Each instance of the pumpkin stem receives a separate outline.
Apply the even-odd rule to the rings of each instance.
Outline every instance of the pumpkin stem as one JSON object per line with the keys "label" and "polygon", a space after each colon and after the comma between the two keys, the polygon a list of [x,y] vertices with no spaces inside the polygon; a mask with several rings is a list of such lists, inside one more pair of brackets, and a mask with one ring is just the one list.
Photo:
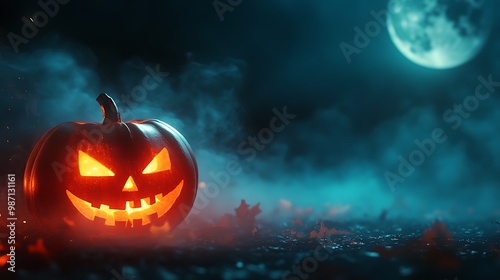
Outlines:
{"label": "pumpkin stem", "polygon": [[103,123],[101,124],[105,125],[115,123],[120,123],[121,121],[120,113],[118,111],[116,104],[112,98],[108,95],[104,93],[101,93],[96,99],[100,106],[102,111],[103,117]]}

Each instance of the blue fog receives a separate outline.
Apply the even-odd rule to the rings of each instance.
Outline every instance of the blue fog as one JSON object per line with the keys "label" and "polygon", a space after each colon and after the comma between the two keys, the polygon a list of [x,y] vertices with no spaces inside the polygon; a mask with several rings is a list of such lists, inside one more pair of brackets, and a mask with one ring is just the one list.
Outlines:
{"label": "blue fog", "polygon": [[[250,204],[261,203],[264,218],[290,214],[312,206],[314,217],[357,218],[377,218],[386,210],[389,218],[442,219],[498,219],[500,215],[500,131],[497,126],[500,115],[500,90],[492,93],[454,129],[458,119],[444,118],[445,112],[475,93],[479,76],[500,81],[500,39],[492,35],[481,53],[468,64],[449,70],[431,70],[415,65],[402,56],[392,43],[385,29],[348,64],[339,47],[340,42],[352,43],[355,25],[362,27],[371,20],[370,11],[384,9],[385,1],[303,2],[274,1],[264,7],[246,2],[220,20],[211,5],[198,3],[192,10],[184,4],[162,4],[155,8],[141,7],[151,14],[171,15],[175,9],[185,12],[183,19],[168,19],[162,27],[155,18],[138,16],[123,22],[125,28],[113,31],[100,22],[109,8],[106,4],[98,4],[96,18],[87,18],[85,24],[77,22],[77,7],[87,8],[91,3],[71,5],[48,29],[14,54],[5,40],[0,49],[0,80],[2,120],[2,174],[22,169],[35,140],[53,125],[68,121],[101,122],[101,111],[95,99],[100,92],[106,92],[115,99],[124,120],[156,118],[175,126],[191,143],[199,166],[202,196],[207,188],[218,193],[211,199],[203,216],[231,211],[244,199]],[[435,148],[413,172],[390,186],[384,174],[389,171],[398,176],[399,156],[409,160],[410,153],[418,148],[414,140],[432,139],[435,128],[442,130],[444,143],[434,143]],[[238,147],[267,127],[274,116],[273,108],[280,110],[285,106],[295,118],[253,157],[238,151]],[[170,74],[142,99],[124,100],[148,73],[147,68],[157,66]],[[236,176],[223,173],[229,161],[237,161],[241,170]],[[92,27],[97,41],[83,31]],[[211,172],[224,181],[217,184]],[[130,38],[144,41],[144,45],[134,42]]]}

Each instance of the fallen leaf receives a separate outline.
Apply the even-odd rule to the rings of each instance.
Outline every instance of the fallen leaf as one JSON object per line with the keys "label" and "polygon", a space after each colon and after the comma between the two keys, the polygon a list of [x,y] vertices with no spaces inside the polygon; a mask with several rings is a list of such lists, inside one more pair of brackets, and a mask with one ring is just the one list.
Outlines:
{"label": "fallen leaf", "polygon": [[350,232],[341,230],[340,231],[334,228],[330,229],[325,226],[323,222],[321,222],[320,227],[320,228],[318,231],[314,230],[310,232],[309,237],[310,238],[322,238],[334,235],[343,235],[350,234]]}
{"label": "fallen leaf", "polygon": [[453,236],[447,229],[445,224],[437,220],[433,223],[433,224],[431,229],[425,229],[423,234],[420,240],[423,243],[433,245],[443,244],[449,242],[450,238],[451,240]]}
{"label": "fallen leaf", "polygon": [[43,256],[48,257],[49,255],[49,253],[44,244],[43,239],[39,238],[38,238],[35,244],[27,246],[29,254],[30,253],[35,254],[39,254]]}

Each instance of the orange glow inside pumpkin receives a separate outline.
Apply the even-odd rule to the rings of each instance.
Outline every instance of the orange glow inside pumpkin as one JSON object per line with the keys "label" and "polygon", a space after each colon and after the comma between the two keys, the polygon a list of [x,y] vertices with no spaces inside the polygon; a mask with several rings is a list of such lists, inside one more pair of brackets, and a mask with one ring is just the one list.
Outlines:
{"label": "orange glow inside pumpkin", "polygon": [[126,191],[130,192],[134,191],[138,191],[137,185],[135,183],[132,177],[133,176],[129,176],[128,180],[126,182],[122,191]]}
{"label": "orange glow inside pumpkin", "polygon": [[142,172],[142,174],[149,174],[163,171],[170,170],[171,168],[171,163],[169,154],[167,149],[163,148],[151,161]]}
{"label": "orange glow inside pumpkin", "polygon": [[[93,207],[91,203],[80,198],[68,190],[66,190],[66,194],[73,205],[83,216],[90,220],[94,220],[98,217],[105,220],[105,225],[113,226],[118,222],[129,222],[133,228],[133,220],[141,220],[141,225],[151,224],[150,215],[156,214],[158,218],[162,216],[169,211],[180,195],[184,184],[184,179],[175,187],[175,189],[165,195],[161,193],[155,195],[154,202],[148,197],[140,199],[140,205],[134,205],[134,201],[126,201],[125,205],[125,209],[113,209],[108,205],[102,204],[98,207]],[[106,176],[114,176],[115,174],[100,162],[83,151],[79,151],[78,157],[80,176],[93,176],[97,177]],[[167,149],[163,148],[151,161],[142,172],[142,174],[150,174],[170,170],[171,166],[170,156]],[[130,175],[121,191],[128,192],[138,191],[138,186]]]}
{"label": "orange glow inside pumpkin", "polygon": [[114,176],[115,174],[97,160],[82,151],[79,151],[78,155],[79,159],[79,167],[80,175],[83,176]]}
{"label": "orange glow inside pumpkin", "polygon": [[76,209],[85,217],[90,220],[95,220],[95,217],[105,219],[105,225],[114,226],[116,221],[125,222],[130,222],[133,227],[133,220],[141,220],[143,225],[148,225],[151,221],[149,215],[156,214],[158,218],[162,216],[169,211],[181,193],[184,183],[183,179],[176,187],[176,188],[164,196],[160,193],[155,196],[155,201],[151,202],[149,198],[141,198],[141,205],[134,205],[134,201],[127,201],[126,204],[125,209],[113,209],[105,204],[101,204],[99,208],[93,207],[92,208],[91,203],[79,198],[68,190],[66,192],[68,197]]}

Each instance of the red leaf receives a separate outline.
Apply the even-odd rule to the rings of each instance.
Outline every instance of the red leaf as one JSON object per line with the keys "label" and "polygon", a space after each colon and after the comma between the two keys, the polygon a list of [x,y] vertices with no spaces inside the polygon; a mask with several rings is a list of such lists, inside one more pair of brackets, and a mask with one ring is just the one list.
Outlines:
{"label": "red leaf", "polygon": [[453,235],[449,232],[444,223],[440,222],[441,221],[436,220],[433,224],[431,229],[425,229],[423,234],[420,240],[423,243],[434,245],[445,243],[452,239]]}
{"label": "red leaf", "polygon": [[0,267],[3,267],[5,265],[9,258],[9,255],[8,257],[6,253],[5,255],[0,256]]}
{"label": "red leaf", "polygon": [[34,245],[28,245],[28,252],[35,254],[39,254],[48,257],[49,254],[43,243],[43,239],[39,238]]}
{"label": "red leaf", "polygon": [[236,221],[240,228],[244,229],[248,229],[250,230],[254,228],[256,224],[256,220],[255,218],[261,211],[259,207],[259,203],[250,208],[248,204],[243,200],[242,200],[239,207],[235,209],[236,215]]}
{"label": "red leaf", "polygon": [[320,224],[320,228],[318,231],[314,230],[310,232],[309,237],[310,238],[322,238],[334,235],[343,235],[350,234],[350,232],[348,231],[338,230],[334,228],[330,229],[325,226],[323,222]]}
{"label": "red leaf", "polygon": [[259,203],[258,203],[255,205],[251,208],[250,207],[249,216],[252,217],[254,220],[256,216],[262,212],[259,206],[261,204]]}
{"label": "red leaf", "polygon": [[249,206],[245,201],[246,200],[241,200],[240,206],[239,207],[235,209],[236,215],[238,217],[246,216],[248,212]]}

